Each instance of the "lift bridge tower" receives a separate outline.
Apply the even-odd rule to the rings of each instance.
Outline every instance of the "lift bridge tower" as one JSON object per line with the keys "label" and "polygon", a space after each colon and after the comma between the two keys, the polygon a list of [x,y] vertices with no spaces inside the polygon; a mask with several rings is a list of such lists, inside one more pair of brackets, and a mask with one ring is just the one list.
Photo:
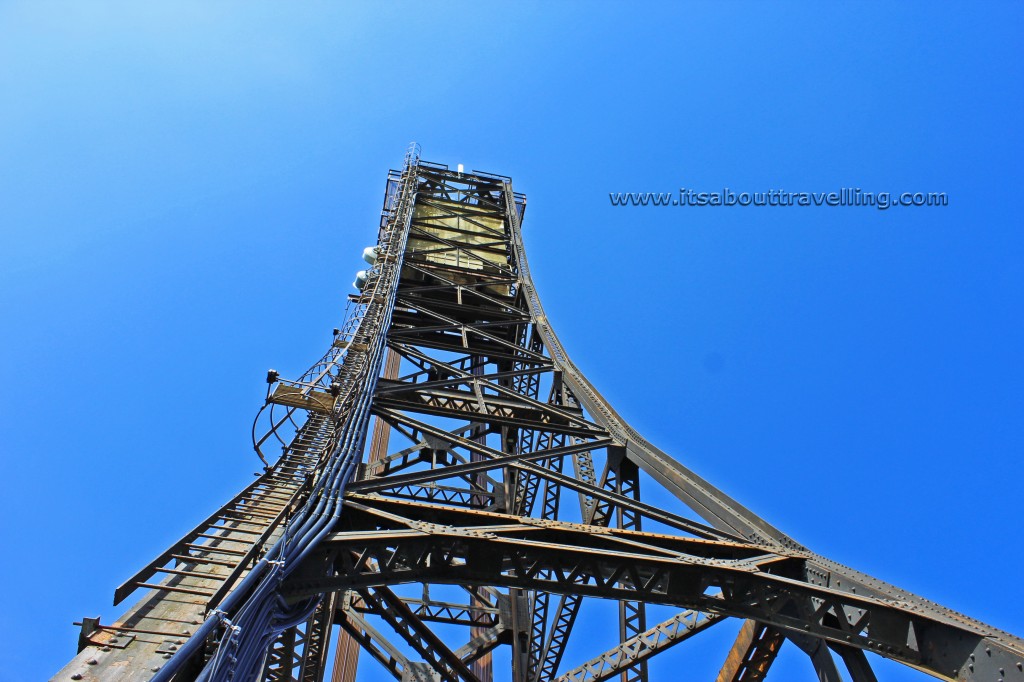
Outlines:
{"label": "lift bridge tower", "polygon": [[[737,633],[730,650],[707,652],[719,658],[718,682],[746,682],[764,678],[782,646],[805,651],[819,680],[875,681],[866,652],[895,660],[940,679],[1024,682],[1024,640],[813,553],[647,441],[626,423],[574,365],[551,327],[531,278],[521,233],[526,201],[507,177],[424,162],[412,147],[401,171],[390,172],[377,244],[363,254],[372,265],[359,274],[346,319],[326,353],[302,376],[290,380],[270,371],[267,400],[253,433],[266,472],[116,589],[113,601],[139,600],[111,625],[86,617],[80,625],[79,653],[53,680],[352,681],[361,673],[409,681],[548,682],[647,681],[647,660],[680,645],[705,650],[702,632],[715,627]],[[673,510],[645,502],[644,488],[660,486],[679,502]],[[589,660],[576,660],[574,633],[594,651],[603,630],[607,649]],[[580,608],[594,599],[609,617],[584,621]]]}

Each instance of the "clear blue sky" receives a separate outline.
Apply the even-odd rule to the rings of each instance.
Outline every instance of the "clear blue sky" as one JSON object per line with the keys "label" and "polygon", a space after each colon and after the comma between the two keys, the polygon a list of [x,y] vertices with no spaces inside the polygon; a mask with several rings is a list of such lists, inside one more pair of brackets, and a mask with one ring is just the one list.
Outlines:
{"label": "clear blue sky", "polygon": [[[819,6],[815,4],[400,4],[370,11],[312,2],[285,8],[262,3],[7,2],[0,4],[0,445],[4,557],[0,564],[0,681],[43,680],[74,654],[78,617],[116,614],[109,601],[114,587],[252,478],[249,425],[263,398],[268,366],[294,376],[321,353],[342,313],[361,248],[373,240],[387,169],[398,164],[408,140],[420,141],[426,159],[511,175],[530,200],[524,229],[532,267],[550,318],[578,364],[640,432],[815,550],[1021,635],[1024,631],[1021,534],[1024,254],[1021,215],[1024,9],[1018,4]],[[946,208],[612,208],[611,192],[721,189],[940,191],[951,197]],[[785,681],[810,665],[790,652],[772,676]],[[920,679],[915,672],[885,664],[882,680]],[[695,676],[718,665],[692,662]]]}

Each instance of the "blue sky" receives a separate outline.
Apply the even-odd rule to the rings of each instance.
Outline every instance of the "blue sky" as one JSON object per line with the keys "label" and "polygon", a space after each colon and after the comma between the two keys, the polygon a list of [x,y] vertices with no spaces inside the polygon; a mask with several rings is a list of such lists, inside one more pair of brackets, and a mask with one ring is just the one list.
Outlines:
{"label": "blue sky", "polygon": [[[0,612],[0,681],[48,678],[75,652],[75,620],[86,614],[113,620],[112,589],[248,481],[258,465],[248,437],[268,366],[295,376],[322,352],[340,318],[362,247],[373,241],[386,173],[415,139],[427,159],[510,175],[529,200],[524,230],[532,268],[549,316],[577,364],[641,433],[791,535],[824,554],[1020,635],[1024,633],[1020,497],[1024,380],[1024,240],[1021,217],[1024,8],[1015,4],[930,5],[594,4],[392,5],[372,10],[317,2],[282,8],[266,3],[0,2],[0,414],[5,606]],[[742,191],[938,191],[951,197],[944,208],[616,208],[608,192],[719,189]],[[790,652],[776,665],[775,680],[811,671],[806,660]],[[921,679],[898,665],[878,665],[882,680]],[[685,658],[695,675],[718,666]],[[367,661],[365,679],[385,679]]]}

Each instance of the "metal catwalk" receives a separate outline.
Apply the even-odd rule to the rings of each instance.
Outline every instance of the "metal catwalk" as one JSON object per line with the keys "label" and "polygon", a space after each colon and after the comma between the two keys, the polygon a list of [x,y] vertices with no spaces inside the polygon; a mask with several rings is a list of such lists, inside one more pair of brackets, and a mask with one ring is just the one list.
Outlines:
{"label": "metal catwalk", "polygon": [[[527,200],[502,176],[423,162],[412,146],[401,170],[389,173],[377,245],[363,253],[370,266],[358,276],[345,321],[324,356],[294,381],[269,371],[267,402],[253,426],[253,440],[266,472],[114,591],[116,604],[137,593],[139,600],[114,625],[83,618],[78,655],[53,680],[283,680],[353,682],[358,667],[378,666],[398,680],[549,681],[648,680],[647,660],[678,645],[701,648],[704,630],[730,628],[735,642],[720,660],[719,682],[763,680],[782,645],[805,651],[819,680],[874,681],[866,651],[906,664],[942,680],[1024,681],[1024,641],[816,554],[794,541],[651,444],[629,427],[574,365],[550,326],[531,278],[520,229]],[[573,635],[594,639],[598,628],[580,616],[594,599],[619,612],[605,628],[607,650],[585,661],[571,658]],[[679,502],[672,510],[646,502],[640,487],[660,486]]]}

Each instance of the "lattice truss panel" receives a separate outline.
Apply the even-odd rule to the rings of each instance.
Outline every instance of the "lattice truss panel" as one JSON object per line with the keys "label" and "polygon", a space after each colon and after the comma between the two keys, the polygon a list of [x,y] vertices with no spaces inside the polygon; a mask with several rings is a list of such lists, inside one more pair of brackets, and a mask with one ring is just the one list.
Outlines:
{"label": "lattice truss panel", "polygon": [[[316,503],[315,483],[354,409],[343,404],[352,391],[371,391],[359,456],[331,526],[276,585],[276,597],[286,604],[316,603],[306,619],[276,635],[259,666],[261,679],[352,682],[358,667],[376,666],[398,680],[547,681],[648,680],[648,660],[679,645],[703,647],[706,629],[730,629],[731,646],[712,648],[722,682],[763,679],[783,645],[805,651],[819,680],[874,681],[866,651],[904,663],[941,679],[1024,680],[1024,644],[1017,638],[823,558],[804,548],[643,439],[622,420],[571,362],[548,323],[529,274],[520,229],[526,202],[506,177],[459,172],[413,159],[402,176],[392,173],[381,235],[390,222],[405,230],[402,254],[375,267],[385,279],[388,266],[396,271],[389,285],[352,297],[372,317],[376,305],[387,311],[372,338],[340,329],[334,348],[304,380],[275,384],[267,403],[286,411],[269,421],[281,442],[285,453],[266,476],[292,472],[287,488],[260,487],[219,527],[250,528],[250,536],[184,542],[125,586],[155,588],[150,603],[191,597],[196,625],[217,609],[225,593],[244,588],[242,563],[252,564],[295,508]],[[226,645],[230,611],[173,679],[194,679]],[[382,349],[373,381],[346,375],[344,354],[370,353],[378,340]],[[83,636],[83,654],[92,657],[120,631],[94,624]],[[226,576],[188,593],[188,577],[197,572]],[[400,218],[402,179],[411,177],[408,214]],[[652,485],[678,504],[647,504]],[[582,623],[591,601],[610,619]],[[159,586],[145,580],[159,570],[181,570]],[[140,656],[133,669],[157,659]]]}

